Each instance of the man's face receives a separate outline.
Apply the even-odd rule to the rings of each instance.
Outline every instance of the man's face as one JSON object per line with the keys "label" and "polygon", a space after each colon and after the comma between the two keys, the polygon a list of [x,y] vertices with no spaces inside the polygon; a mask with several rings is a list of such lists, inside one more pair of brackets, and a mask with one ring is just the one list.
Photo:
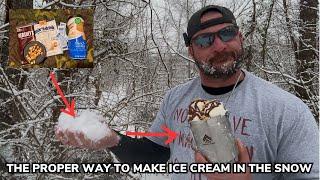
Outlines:
{"label": "man's face", "polygon": [[[234,74],[240,66],[241,57],[242,53],[242,36],[240,32],[237,32],[235,37],[225,42],[216,34],[214,36],[214,43],[207,47],[201,47],[194,42],[196,38],[203,34],[217,32],[222,29],[229,26],[234,26],[230,23],[223,23],[205,29],[198,32],[192,37],[191,44],[189,48],[189,53],[194,59],[197,65],[201,72],[208,76],[215,78],[226,78]],[[218,12],[212,11],[207,13],[202,16],[201,21],[202,22],[221,17],[223,16]]]}

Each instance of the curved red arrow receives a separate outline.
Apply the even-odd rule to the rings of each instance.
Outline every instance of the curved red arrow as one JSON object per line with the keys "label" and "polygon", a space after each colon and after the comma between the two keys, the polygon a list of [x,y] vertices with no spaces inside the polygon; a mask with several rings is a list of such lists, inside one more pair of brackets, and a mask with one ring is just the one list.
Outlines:
{"label": "curved red arrow", "polygon": [[165,142],[165,144],[169,144],[169,143],[173,142],[173,141],[178,135],[177,133],[169,129],[167,126],[163,125],[160,127],[165,131],[163,132],[132,132],[128,131],[127,130],[126,135],[131,136],[129,135],[134,136],[154,136],[159,137],[168,136],[168,138]]}
{"label": "curved red arrow", "polygon": [[63,93],[63,92],[60,87],[56,79],[55,78],[54,72],[52,72],[50,73],[50,77],[52,81],[52,82],[57,90],[57,91],[65,105],[66,105],[66,108],[65,109],[61,109],[61,112],[63,112],[72,116],[73,117],[75,117],[76,116],[74,108],[75,108],[75,102],[73,98],[71,101],[71,106],[69,103]]}

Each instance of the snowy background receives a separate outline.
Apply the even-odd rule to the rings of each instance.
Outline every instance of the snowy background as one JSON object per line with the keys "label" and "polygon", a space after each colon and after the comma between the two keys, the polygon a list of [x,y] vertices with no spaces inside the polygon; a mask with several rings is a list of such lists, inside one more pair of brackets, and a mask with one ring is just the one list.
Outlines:
{"label": "snowy background", "polygon": [[[84,163],[89,162],[116,162],[115,158],[108,150],[100,151],[91,151],[63,146],[54,136],[54,127],[57,123],[60,111],[64,106],[50,80],[49,75],[50,71],[54,71],[67,98],[75,98],[77,109],[92,109],[100,112],[106,124],[117,130],[144,131],[150,126],[156,114],[163,96],[166,91],[196,76],[197,72],[192,60],[188,58],[187,50],[184,45],[182,34],[186,30],[187,19],[200,7],[210,4],[217,4],[227,6],[235,13],[241,30],[245,38],[245,59],[244,68],[294,94],[303,100],[309,107],[318,121],[319,117],[318,107],[319,46],[319,34],[318,1],[314,0],[228,0],[224,1],[196,0],[107,0],[80,0],[76,1],[66,0],[31,1],[27,0],[0,0],[0,70],[0,178],[44,179],[162,179],[169,176],[127,174],[7,174],[4,162],[45,162],[49,163],[64,162]],[[8,55],[8,32],[9,26],[7,18],[9,8],[91,8],[95,10],[94,18],[95,22],[94,31],[95,67],[91,69],[52,70],[48,69],[17,70],[5,68]]]}

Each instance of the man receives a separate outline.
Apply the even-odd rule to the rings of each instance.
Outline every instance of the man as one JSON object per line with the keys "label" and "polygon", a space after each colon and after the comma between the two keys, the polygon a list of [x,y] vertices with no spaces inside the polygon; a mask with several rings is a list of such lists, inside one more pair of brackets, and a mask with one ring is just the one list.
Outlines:
{"label": "man", "polygon": [[[172,179],[260,179],[318,179],[319,137],[317,126],[313,117],[307,106],[298,98],[240,68],[243,51],[243,37],[237,26],[234,15],[226,8],[219,6],[207,6],[196,12],[189,20],[187,31],[184,35],[189,54],[195,61],[201,76],[172,89],[165,96],[155,120],[149,131],[154,132],[162,131],[161,126],[165,125],[179,133],[179,137],[172,143],[166,146],[164,137],[155,137],[135,139],[113,132],[113,136],[109,137],[98,143],[89,142],[83,136],[68,132],[57,131],[57,137],[63,141],[66,135],[69,139],[63,143],[75,146],[96,149],[110,148],[122,162],[165,162],[170,158],[170,162],[179,163],[207,162],[205,157],[192,149],[193,139],[187,122],[188,105],[195,99],[217,99],[224,103],[230,114],[229,119],[234,135],[238,138],[236,142],[239,150],[239,161],[245,163],[249,162],[266,163],[313,163],[312,173],[278,174],[273,173],[263,174],[252,174],[248,173],[242,174],[172,174]],[[78,135],[82,141],[82,146],[75,140]]]}

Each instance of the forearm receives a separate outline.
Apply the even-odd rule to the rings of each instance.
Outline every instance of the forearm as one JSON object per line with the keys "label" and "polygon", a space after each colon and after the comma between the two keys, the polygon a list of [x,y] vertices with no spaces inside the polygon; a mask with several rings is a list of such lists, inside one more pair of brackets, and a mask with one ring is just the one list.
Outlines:
{"label": "forearm", "polygon": [[138,139],[123,135],[119,133],[120,138],[121,136],[120,141],[118,145],[111,148],[109,148],[117,157],[122,163],[163,163],[167,162],[170,157],[170,149],[166,147],[157,144],[146,138],[142,138]]}

